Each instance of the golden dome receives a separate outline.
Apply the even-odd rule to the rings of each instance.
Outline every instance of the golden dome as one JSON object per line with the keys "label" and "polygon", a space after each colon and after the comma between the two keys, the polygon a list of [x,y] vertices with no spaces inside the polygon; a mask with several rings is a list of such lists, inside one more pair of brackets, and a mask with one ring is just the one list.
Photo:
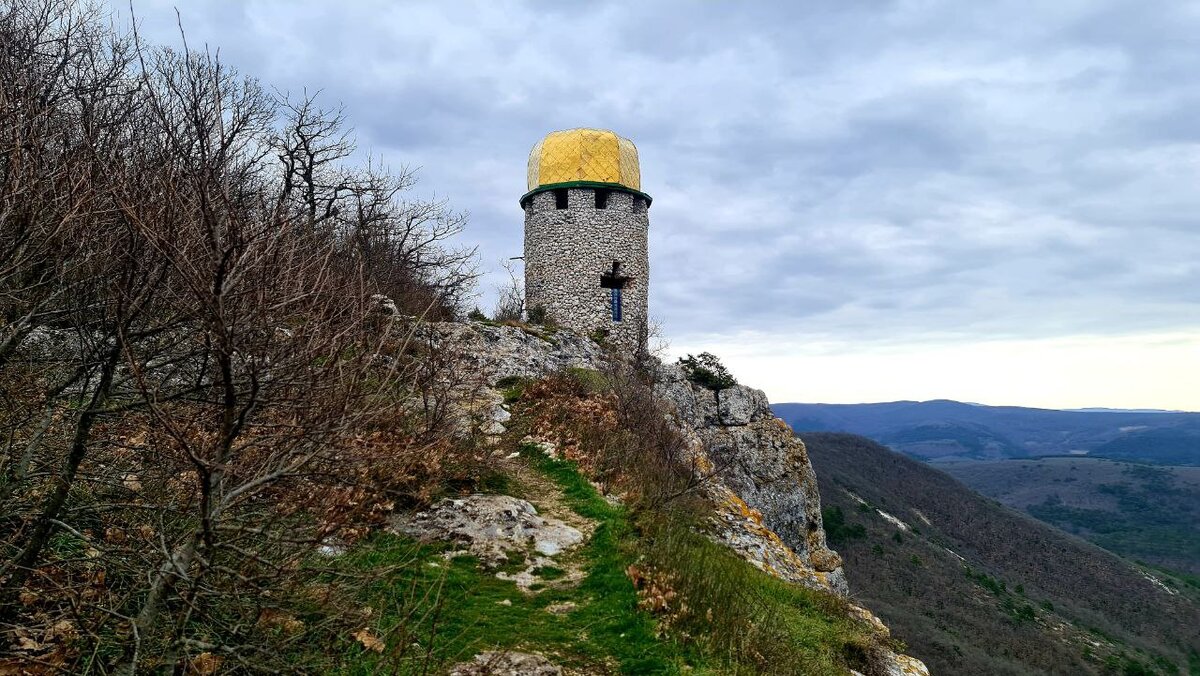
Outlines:
{"label": "golden dome", "polygon": [[533,147],[528,160],[527,189],[532,192],[544,187],[565,184],[587,183],[616,185],[640,192],[640,172],[637,150],[633,143],[609,130],[578,128],[549,133]]}

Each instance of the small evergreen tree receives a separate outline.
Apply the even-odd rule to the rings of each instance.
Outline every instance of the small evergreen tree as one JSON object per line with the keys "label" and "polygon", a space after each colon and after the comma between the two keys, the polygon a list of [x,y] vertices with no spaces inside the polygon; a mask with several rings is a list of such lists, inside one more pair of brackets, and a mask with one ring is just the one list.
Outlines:
{"label": "small evergreen tree", "polygon": [[689,354],[685,357],[680,359],[678,363],[683,369],[687,378],[692,382],[707,389],[717,392],[737,385],[737,381],[715,355],[707,352],[703,352],[696,356]]}

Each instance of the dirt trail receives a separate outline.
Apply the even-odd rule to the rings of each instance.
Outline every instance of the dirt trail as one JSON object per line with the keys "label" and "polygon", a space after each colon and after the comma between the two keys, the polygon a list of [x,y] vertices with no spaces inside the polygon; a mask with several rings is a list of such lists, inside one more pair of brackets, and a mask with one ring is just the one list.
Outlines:
{"label": "dirt trail", "polygon": [[500,464],[500,469],[509,476],[521,487],[522,497],[534,505],[543,518],[550,517],[558,519],[584,533],[585,541],[589,540],[596,527],[596,522],[577,514],[568,504],[562,490],[554,480],[546,476],[530,465],[528,460],[521,457],[504,459]]}

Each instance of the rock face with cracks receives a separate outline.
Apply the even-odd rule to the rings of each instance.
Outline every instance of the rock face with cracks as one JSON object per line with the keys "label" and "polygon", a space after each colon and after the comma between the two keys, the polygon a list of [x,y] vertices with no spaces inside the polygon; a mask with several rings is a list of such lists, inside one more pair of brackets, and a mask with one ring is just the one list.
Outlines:
{"label": "rock face with cracks", "polygon": [[419,538],[431,538],[461,542],[486,565],[494,565],[508,560],[511,552],[524,550],[528,547],[545,556],[554,556],[583,542],[584,537],[582,532],[556,519],[541,518],[532,504],[524,500],[502,495],[487,495],[479,494],[460,499],[448,499],[410,517],[398,520],[394,525],[401,532]]}
{"label": "rock face with cracks", "polygon": [[840,557],[826,545],[816,478],[803,443],[783,421],[774,416],[763,391],[738,385],[715,392],[690,382],[680,367],[662,364],[658,370],[657,389],[661,397],[674,404],[679,421],[693,452],[704,458],[719,479],[709,489],[718,507],[719,535],[722,541],[756,565],[789,580],[844,594],[848,593]]}
{"label": "rock face with cracks", "polygon": [[[654,362],[657,394],[674,408],[674,417],[698,466],[708,468],[714,477],[704,487],[716,508],[716,538],[755,565],[784,579],[844,595],[847,591],[840,557],[826,546],[816,480],[804,446],[787,425],[772,414],[766,395],[760,390],[739,385],[716,392],[692,384],[679,366]],[[570,331],[508,326],[479,322],[433,324],[426,328],[431,342],[460,356],[465,376],[485,383],[473,396],[488,435],[500,434],[506,413],[497,394],[485,386],[510,377],[538,378],[569,367],[602,369],[608,356],[597,343]]]}
{"label": "rock face with cracks", "polygon": [[568,367],[595,368],[605,360],[605,352],[596,342],[570,331],[543,329],[535,327],[523,328],[479,322],[447,322],[431,324],[425,327],[429,338],[435,346],[444,347],[460,356],[465,371],[484,378],[490,383],[508,377],[537,378]]}
{"label": "rock face with cracks", "polygon": [[[804,444],[783,421],[774,416],[763,391],[740,385],[714,392],[692,383],[677,365],[654,363],[657,394],[673,408],[673,417],[696,467],[710,475],[703,486],[713,507],[713,537],[753,565],[781,579],[845,596],[848,592],[840,557],[826,545],[816,478]],[[591,340],[567,331],[543,332],[539,330],[472,322],[436,324],[429,328],[435,342],[459,351],[470,373],[491,384],[509,376],[540,378],[567,367],[602,369],[607,358],[602,348]],[[911,656],[892,654],[888,666],[890,676],[928,676],[924,664]],[[887,628],[867,610],[853,605],[851,610],[886,634]],[[512,518],[528,518],[529,511],[516,510]],[[459,533],[473,530],[468,527],[455,525]],[[426,520],[445,518],[427,515]]]}

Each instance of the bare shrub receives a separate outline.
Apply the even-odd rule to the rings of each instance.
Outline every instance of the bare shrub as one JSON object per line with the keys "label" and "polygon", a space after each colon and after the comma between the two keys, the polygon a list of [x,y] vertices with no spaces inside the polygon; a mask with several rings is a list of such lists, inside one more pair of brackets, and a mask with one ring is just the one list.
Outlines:
{"label": "bare shrub", "polygon": [[700,486],[713,475],[711,468],[703,466],[696,454],[690,453],[680,429],[671,416],[666,404],[654,392],[651,373],[623,360],[613,360],[601,371],[570,369],[524,387],[521,396],[522,418],[529,421],[528,433],[555,443],[563,457],[577,462],[586,474],[600,483],[604,491],[623,493],[641,509],[663,509],[668,503],[695,495]]}
{"label": "bare shrub", "polygon": [[515,419],[526,427],[513,429],[512,435],[528,434],[554,443],[559,457],[576,463],[581,472],[601,484],[601,490],[621,495],[638,532],[635,561],[625,572],[638,590],[639,608],[654,615],[660,627],[675,640],[698,647],[702,653],[715,656],[728,673],[834,673],[850,667],[867,674],[882,674],[887,638],[850,615],[847,602],[834,594],[816,591],[772,577],[709,538],[713,506],[704,486],[723,471],[703,461],[654,389],[653,370],[638,369],[636,362],[614,361],[603,370],[569,369],[521,387]]}
{"label": "bare shrub", "polygon": [[524,318],[526,310],[523,284],[519,277],[512,260],[503,260],[502,265],[508,276],[508,282],[498,289],[498,299],[493,315],[493,319],[498,322],[505,322],[520,321]]}
{"label": "bare shrub", "polygon": [[339,112],[268,92],[204,52],[151,49],[114,32],[102,14],[70,1],[42,0],[0,5],[0,510],[0,614],[21,662],[80,672],[188,668],[202,657],[249,670],[289,669],[272,628],[284,622],[294,634],[317,629],[294,616],[332,617],[303,592],[320,572],[315,550],[349,545],[382,519],[395,501],[423,500],[469,449],[446,434],[454,354],[417,338],[421,319],[456,317],[475,277],[474,250],[451,246],[467,220],[444,203],[407,200],[413,175],[345,164],[354,146]]}

